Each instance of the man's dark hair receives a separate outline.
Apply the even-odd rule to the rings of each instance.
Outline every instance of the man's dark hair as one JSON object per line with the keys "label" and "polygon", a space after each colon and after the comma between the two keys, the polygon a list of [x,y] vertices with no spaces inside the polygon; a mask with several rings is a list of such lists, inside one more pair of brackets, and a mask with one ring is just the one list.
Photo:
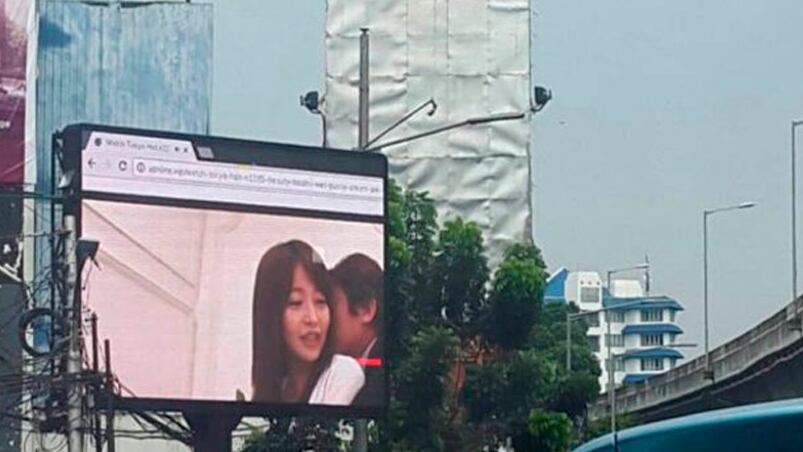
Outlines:
{"label": "man's dark hair", "polygon": [[345,294],[348,301],[350,312],[354,313],[358,307],[367,305],[371,299],[376,300],[377,312],[373,320],[373,326],[379,330],[383,303],[383,272],[379,265],[371,258],[361,253],[355,253],[341,260],[330,272],[335,284],[339,286]]}

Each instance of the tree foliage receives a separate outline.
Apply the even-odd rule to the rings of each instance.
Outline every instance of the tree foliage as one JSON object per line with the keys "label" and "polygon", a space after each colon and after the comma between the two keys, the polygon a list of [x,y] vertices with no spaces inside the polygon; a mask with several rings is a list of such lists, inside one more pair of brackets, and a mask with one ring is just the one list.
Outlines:
{"label": "tree foliage", "polygon": [[473,223],[464,221],[459,218],[445,223],[439,234],[435,249],[435,255],[432,272],[437,306],[444,310],[447,317],[458,329],[463,337],[475,334],[482,316],[486,297],[485,288],[489,278],[487,260],[483,253],[483,240],[481,230]]}
{"label": "tree foliage", "polygon": [[395,372],[395,377],[391,431],[392,444],[403,449],[411,447],[415,450],[443,450],[441,434],[447,429],[445,407],[447,392],[446,380],[450,369],[458,350],[458,339],[452,331],[444,327],[430,326],[416,333],[410,340],[409,359],[401,362]]}
{"label": "tree foliage", "polygon": [[[582,434],[581,441],[586,441],[607,434],[611,432],[610,417],[596,419],[588,422]],[[616,419],[617,431],[632,427],[638,424],[632,417],[626,414],[617,414]]]}
{"label": "tree foliage", "polygon": [[338,434],[340,427],[336,421],[304,418],[273,418],[267,420],[268,424],[266,428],[254,431],[246,440],[241,452],[271,452],[304,451],[309,450],[324,451],[339,450],[342,442]]}
{"label": "tree foliage", "polygon": [[432,285],[433,281],[432,268],[434,259],[435,239],[437,232],[436,211],[433,203],[426,192],[407,191],[402,198],[400,207],[405,225],[402,236],[397,237],[406,244],[410,252],[410,264],[406,271],[412,291],[408,300],[408,315],[421,326],[439,323],[440,316],[437,305],[433,301]]}
{"label": "tree foliage", "polygon": [[[517,246],[509,251],[495,273],[491,295],[490,305],[491,315],[490,338],[493,342],[506,349],[521,348],[525,346],[530,333],[536,322],[536,318],[540,309],[546,278],[542,260],[533,258],[527,255],[527,249],[521,246]],[[536,251],[529,251],[529,254],[536,255]]]}
{"label": "tree foliage", "polygon": [[520,450],[548,452],[562,452],[567,450],[571,443],[572,424],[568,416],[564,413],[549,411],[537,408],[530,411],[527,421],[526,430],[514,438],[513,445],[516,450]]}

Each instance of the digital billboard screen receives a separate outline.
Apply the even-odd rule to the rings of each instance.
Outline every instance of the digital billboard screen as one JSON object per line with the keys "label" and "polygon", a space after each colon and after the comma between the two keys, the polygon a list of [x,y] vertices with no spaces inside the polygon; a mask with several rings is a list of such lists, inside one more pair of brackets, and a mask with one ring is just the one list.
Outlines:
{"label": "digital billboard screen", "polygon": [[188,409],[216,405],[245,414],[266,414],[274,412],[325,412],[373,415],[381,412],[386,404],[383,316],[385,253],[385,199],[388,166],[382,155],[80,124],[65,129],[65,154],[78,171],[76,211],[80,238],[98,241],[97,265],[85,265],[82,277],[82,307],[98,315],[98,338],[111,340],[112,370],[125,390],[123,403],[159,409]]}

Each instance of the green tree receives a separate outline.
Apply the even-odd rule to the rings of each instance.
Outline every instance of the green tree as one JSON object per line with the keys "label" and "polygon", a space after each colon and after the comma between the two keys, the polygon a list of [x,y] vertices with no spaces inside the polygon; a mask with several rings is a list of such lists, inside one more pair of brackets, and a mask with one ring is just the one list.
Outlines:
{"label": "green tree", "polygon": [[438,305],[441,309],[445,308],[449,321],[455,324],[462,338],[470,337],[476,334],[477,324],[483,312],[486,296],[485,287],[489,278],[487,260],[483,254],[483,240],[481,231],[474,222],[465,222],[459,217],[445,223],[439,234],[436,246],[433,267],[433,286]]}
{"label": "green tree", "polygon": [[527,340],[535,324],[542,300],[546,279],[546,273],[543,262],[540,258],[540,253],[534,245],[515,245],[508,250],[495,273],[490,298],[490,317],[489,334],[491,341],[505,349],[521,348],[527,345]]}
{"label": "green tree", "polygon": [[571,443],[572,424],[567,414],[539,409],[532,409],[528,415],[526,430],[521,434],[513,438],[513,445],[516,450],[522,450],[546,452],[560,452],[567,451]]}
{"label": "green tree", "polygon": [[432,285],[433,278],[432,269],[434,258],[435,239],[437,232],[437,214],[433,202],[426,192],[417,192],[409,190],[404,193],[398,208],[404,223],[403,236],[397,237],[404,242],[410,251],[410,264],[407,270],[412,289],[408,295],[407,314],[411,320],[423,326],[439,323],[439,312],[434,300]]}
{"label": "green tree", "polygon": [[413,333],[411,325],[435,324],[435,312],[431,306],[431,270],[433,259],[434,239],[437,229],[435,209],[431,199],[425,194],[410,191],[404,192],[392,179],[389,184],[388,197],[388,267],[386,271],[386,298],[385,307],[387,332],[386,337],[394,339],[386,342],[386,356],[389,362],[397,362],[406,355],[405,343]]}
{"label": "green tree", "polygon": [[589,372],[573,372],[575,373],[561,375],[546,405],[552,410],[562,412],[566,414],[573,419],[579,419],[584,416],[588,405],[596,398],[599,393],[599,384],[597,376]]}
{"label": "green tree", "polygon": [[560,303],[542,306],[546,274],[540,251],[533,244],[516,244],[509,248],[495,274],[489,302],[491,314],[487,330],[490,340],[502,348],[501,352],[493,354],[489,361],[469,366],[465,385],[461,396],[467,411],[466,421],[473,436],[473,445],[494,447],[504,442],[507,438],[532,439],[527,430],[527,420],[531,409],[535,408],[563,413],[578,424],[583,423],[587,404],[597,396],[599,368],[585,336],[586,327],[581,321],[574,327],[572,344],[574,352],[573,369],[570,373],[565,367],[566,325],[565,321],[567,312],[574,312],[575,307]]}
{"label": "green tree", "polygon": [[534,407],[545,406],[555,389],[556,371],[554,363],[544,360],[535,350],[519,350],[502,359],[481,365],[476,365],[469,367],[462,397],[467,410],[466,427],[475,434],[471,441],[482,447],[494,448],[504,443],[508,437],[512,437],[522,433],[528,413]]}
{"label": "green tree", "polygon": [[386,302],[383,308],[385,327],[385,337],[393,339],[385,342],[386,358],[394,363],[404,355],[404,345],[403,338],[407,337],[411,327],[411,323],[408,313],[413,284],[410,278],[409,273],[412,257],[410,250],[402,240],[391,236],[388,240],[388,267],[385,273],[385,282]]}
{"label": "green tree", "polygon": [[[548,359],[561,364],[560,369],[565,372],[566,344],[566,321],[567,313],[574,313],[579,312],[574,304],[558,303],[544,304],[540,312],[540,319],[531,332],[529,337],[528,346],[538,350]],[[598,362],[590,348],[586,334],[588,326],[582,318],[574,318],[572,322],[571,336],[572,360],[572,372],[585,372],[597,377],[601,374]]]}
{"label": "green tree", "polygon": [[417,332],[410,340],[408,358],[401,362],[394,370],[395,390],[392,401],[389,430],[391,447],[399,450],[411,447],[415,450],[444,450],[442,435],[446,429],[445,407],[447,392],[447,376],[457,354],[459,342],[454,333],[449,329],[437,326],[428,326]]}
{"label": "green tree", "polygon": [[543,259],[540,249],[532,243],[514,243],[505,251],[504,256],[505,259],[510,259],[514,258],[523,261],[531,261],[538,267],[544,271],[544,278],[546,278],[546,265]]}
{"label": "green tree", "polygon": [[599,394],[598,378],[601,372],[598,362],[589,345],[586,333],[588,327],[582,319],[573,319],[571,344],[572,352],[572,368],[570,372],[565,367],[566,349],[566,314],[578,312],[576,306],[563,303],[551,303],[543,306],[540,320],[530,334],[529,346],[537,350],[547,360],[557,365],[557,380],[552,393],[545,406],[551,410],[565,413],[578,424],[583,424],[586,408]]}
{"label": "green tree", "polygon": [[254,431],[246,440],[241,452],[279,452],[313,450],[327,451],[338,450],[342,447],[342,442],[336,433],[340,430],[338,423],[332,420],[319,420],[307,418],[300,418],[296,419],[288,418],[276,419],[268,419],[268,425],[263,429]]}

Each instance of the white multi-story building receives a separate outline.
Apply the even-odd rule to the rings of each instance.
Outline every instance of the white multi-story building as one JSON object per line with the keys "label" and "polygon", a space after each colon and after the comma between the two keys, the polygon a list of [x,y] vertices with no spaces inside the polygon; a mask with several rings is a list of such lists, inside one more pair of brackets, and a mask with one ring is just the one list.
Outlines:
{"label": "white multi-story building", "polygon": [[[551,275],[547,282],[544,299],[545,303],[560,302],[573,303],[588,314],[574,319],[583,319],[588,327],[587,335],[590,346],[601,365],[600,386],[603,393],[607,387],[611,365],[608,361],[608,350],[609,346],[613,370],[613,379],[616,385],[638,382],[673,368],[682,355],[674,346],[679,343],[676,338],[683,332],[676,322],[676,312],[684,309],[676,300],[666,296],[653,296],[645,294],[639,280],[619,279],[612,281],[610,290],[602,282],[599,273],[591,271],[570,271],[562,267]],[[608,337],[608,322],[610,322],[610,337]]]}

